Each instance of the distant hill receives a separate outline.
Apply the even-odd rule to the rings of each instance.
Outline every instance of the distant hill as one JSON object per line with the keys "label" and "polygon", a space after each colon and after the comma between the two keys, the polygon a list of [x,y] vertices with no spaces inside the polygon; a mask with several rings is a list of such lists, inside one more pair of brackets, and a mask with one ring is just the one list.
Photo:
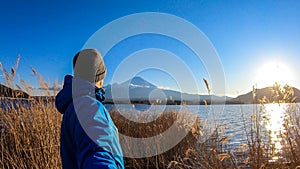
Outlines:
{"label": "distant hill", "polygon": [[[273,100],[272,95],[272,91],[273,87],[267,87],[260,89],[256,89],[256,102],[253,98],[252,91],[245,94],[239,96],[231,100],[228,100],[227,103],[236,103],[249,104],[258,103],[258,99],[260,99],[264,96],[266,96],[266,98],[268,101],[272,101]],[[296,102],[300,102],[300,90],[296,88],[293,87],[294,95],[296,98]],[[284,96],[279,96],[280,99],[280,97],[282,98]]]}
{"label": "distant hill", "polygon": [[225,97],[221,97],[213,95],[203,95],[183,93],[178,91],[166,89],[162,89],[145,80],[141,77],[138,76],[133,78],[122,83],[118,84],[117,83],[103,87],[105,91],[106,102],[111,103],[116,102],[123,103],[127,103],[124,101],[130,101],[130,103],[138,103],[149,104],[153,103],[160,104],[180,104],[183,102],[187,104],[203,104],[205,99],[209,105],[212,101],[212,99],[214,104],[225,102],[226,99],[230,100],[232,98],[224,96]]}
{"label": "distant hill", "polygon": [[28,98],[29,96],[26,92],[19,90],[15,90],[8,87],[4,85],[0,84],[0,97],[15,98]]}

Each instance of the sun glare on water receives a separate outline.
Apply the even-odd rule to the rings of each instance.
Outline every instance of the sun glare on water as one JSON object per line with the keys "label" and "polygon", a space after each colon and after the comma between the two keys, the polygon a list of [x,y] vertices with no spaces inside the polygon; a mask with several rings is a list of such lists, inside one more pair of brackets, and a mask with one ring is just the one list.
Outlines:
{"label": "sun glare on water", "polygon": [[265,123],[266,129],[269,131],[270,143],[274,150],[274,152],[272,152],[272,160],[276,161],[280,156],[280,154],[282,150],[282,146],[281,141],[282,141],[281,134],[285,132],[285,130],[283,126],[284,122],[284,118],[286,109],[287,109],[287,105],[283,104],[268,104],[266,105],[265,106],[265,112],[264,116],[266,116],[267,117]]}
{"label": "sun glare on water", "polygon": [[276,82],[280,84],[280,85],[284,85],[287,84],[292,86],[294,83],[294,78],[292,72],[289,68],[288,66],[281,62],[279,62],[273,61],[275,62],[270,62],[266,64],[265,64],[260,68],[257,70],[257,74],[255,82],[258,88],[261,88],[274,85]]}

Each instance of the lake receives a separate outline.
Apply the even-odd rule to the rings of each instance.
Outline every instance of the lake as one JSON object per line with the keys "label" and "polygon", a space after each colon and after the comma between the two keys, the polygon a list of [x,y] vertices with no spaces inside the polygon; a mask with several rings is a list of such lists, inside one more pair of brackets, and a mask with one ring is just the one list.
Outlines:
{"label": "lake", "polygon": [[[223,128],[223,135],[229,137],[228,144],[229,148],[236,148],[243,144],[247,144],[247,137],[245,128],[247,129],[247,133],[250,133],[250,128],[251,124],[250,121],[254,112],[261,112],[261,117],[259,121],[263,127],[262,128],[263,136],[264,136],[263,140],[270,140],[275,145],[275,149],[280,149],[280,141],[278,138],[279,134],[283,131],[283,119],[287,105],[288,104],[266,104],[264,110],[261,110],[262,106],[253,104],[249,105],[207,105],[209,106],[201,105],[189,105],[185,106],[175,105],[133,105],[123,105],[121,104],[116,106],[110,105],[106,105],[107,109],[110,110],[117,108],[121,111],[129,111],[135,113],[140,112],[161,112],[164,110],[171,110],[169,109],[178,110],[183,109],[182,113],[183,112],[192,112],[196,114],[201,116],[201,119],[205,120],[207,125],[217,125]],[[159,117],[159,113],[158,114],[153,120],[158,117]],[[268,133],[271,133],[269,138]],[[300,104],[296,104],[299,106]],[[211,130],[207,130],[208,132]]]}

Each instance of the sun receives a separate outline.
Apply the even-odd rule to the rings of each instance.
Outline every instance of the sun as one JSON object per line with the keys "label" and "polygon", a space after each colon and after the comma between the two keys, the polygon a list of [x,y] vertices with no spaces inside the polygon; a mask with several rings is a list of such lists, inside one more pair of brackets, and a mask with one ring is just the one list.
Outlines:
{"label": "sun", "polygon": [[281,85],[286,85],[284,84],[293,85],[294,83],[294,78],[292,72],[287,65],[282,62],[277,61],[273,61],[265,64],[257,70],[257,76],[256,74],[255,84],[256,84],[258,88],[266,87],[274,85],[276,82],[280,84]]}

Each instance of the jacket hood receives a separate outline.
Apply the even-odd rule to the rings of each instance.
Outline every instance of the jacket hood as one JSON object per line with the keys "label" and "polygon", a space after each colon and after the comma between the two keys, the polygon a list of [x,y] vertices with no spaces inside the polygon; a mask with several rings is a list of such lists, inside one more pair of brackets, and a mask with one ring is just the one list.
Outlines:
{"label": "jacket hood", "polygon": [[79,77],[74,77],[70,75],[66,75],[64,79],[64,83],[63,88],[56,96],[55,105],[59,112],[63,114],[71,103],[73,102],[73,97],[74,99],[81,96],[90,96],[95,98],[102,103],[105,99],[104,95],[104,91],[102,88],[98,88],[93,84],[86,80]]}

